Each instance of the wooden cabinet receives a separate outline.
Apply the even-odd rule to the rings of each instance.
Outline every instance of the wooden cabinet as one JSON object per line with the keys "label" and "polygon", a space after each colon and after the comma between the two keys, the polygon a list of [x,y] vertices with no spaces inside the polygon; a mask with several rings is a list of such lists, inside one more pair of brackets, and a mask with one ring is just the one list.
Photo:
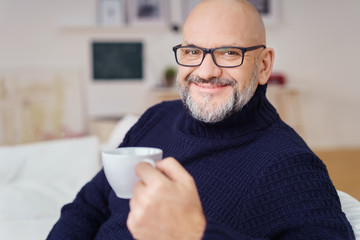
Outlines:
{"label": "wooden cabinet", "polygon": [[176,100],[181,98],[176,87],[166,88],[168,87],[160,87],[152,89],[151,93],[152,97],[154,103],[158,103],[163,101],[167,101]]}
{"label": "wooden cabinet", "polygon": [[269,85],[267,91],[267,97],[276,109],[280,116],[282,120],[288,124],[293,128],[303,137],[305,136],[304,129],[300,99],[300,94],[298,90],[293,88],[289,88],[285,86],[281,85]]}

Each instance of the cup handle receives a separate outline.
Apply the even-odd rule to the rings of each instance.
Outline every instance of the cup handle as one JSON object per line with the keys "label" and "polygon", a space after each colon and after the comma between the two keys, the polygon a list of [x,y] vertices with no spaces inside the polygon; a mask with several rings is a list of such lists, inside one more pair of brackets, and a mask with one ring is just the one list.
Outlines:
{"label": "cup handle", "polygon": [[156,165],[154,160],[150,159],[144,159],[140,161],[148,163],[153,167],[156,168]]}

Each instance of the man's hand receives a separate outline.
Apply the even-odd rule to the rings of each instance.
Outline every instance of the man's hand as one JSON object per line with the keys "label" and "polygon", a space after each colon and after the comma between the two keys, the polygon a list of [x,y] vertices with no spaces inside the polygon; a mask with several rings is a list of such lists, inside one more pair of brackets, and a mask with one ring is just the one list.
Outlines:
{"label": "man's hand", "polygon": [[144,163],[139,163],[136,167],[135,171],[141,180],[135,185],[133,197],[130,201],[130,212],[127,221],[127,225],[133,237],[139,240],[152,240],[201,239],[205,230],[206,222],[202,207],[195,183],[190,174],[173,158],[167,158],[158,162],[155,169],[150,164]]}

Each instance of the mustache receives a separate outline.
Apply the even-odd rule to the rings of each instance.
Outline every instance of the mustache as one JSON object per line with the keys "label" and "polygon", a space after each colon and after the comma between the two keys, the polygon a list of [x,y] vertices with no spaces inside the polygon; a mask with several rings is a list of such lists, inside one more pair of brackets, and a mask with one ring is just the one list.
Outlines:
{"label": "mustache", "polygon": [[213,78],[205,80],[197,76],[191,75],[190,75],[186,77],[185,80],[188,84],[191,83],[197,83],[197,84],[201,83],[205,83],[212,84],[218,86],[226,86],[228,85],[235,86],[237,85],[237,81],[233,79],[229,78],[230,79],[218,78]]}

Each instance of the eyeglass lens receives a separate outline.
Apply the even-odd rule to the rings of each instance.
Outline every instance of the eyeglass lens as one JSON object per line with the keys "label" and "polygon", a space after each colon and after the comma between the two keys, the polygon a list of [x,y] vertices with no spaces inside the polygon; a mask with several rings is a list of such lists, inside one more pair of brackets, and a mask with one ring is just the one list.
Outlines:
{"label": "eyeglass lens", "polygon": [[[241,49],[235,48],[217,48],[212,53],[213,57],[217,65],[222,66],[237,66],[242,64],[243,56],[242,58],[243,53]],[[178,62],[183,65],[190,65],[188,66],[196,65],[200,65],[203,59],[204,53],[202,49],[191,47],[183,47],[177,49],[176,53]]]}

